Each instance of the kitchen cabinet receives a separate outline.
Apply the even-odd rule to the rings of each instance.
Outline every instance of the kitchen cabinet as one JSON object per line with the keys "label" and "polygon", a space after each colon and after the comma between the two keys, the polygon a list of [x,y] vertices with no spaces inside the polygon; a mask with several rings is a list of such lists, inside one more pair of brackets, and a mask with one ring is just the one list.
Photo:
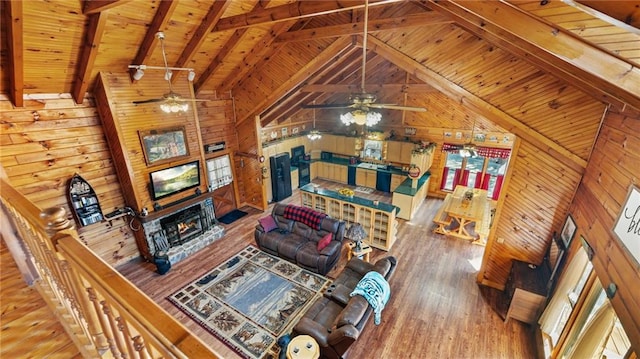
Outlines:
{"label": "kitchen cabinet", "polygon": [[416,145],[412,142],[394,141],[387,141],[386,157],[386,161],[389,162],[404,164],[411,164],[412,158],[412,152]]}
{"label": "kitchen cabinet", "polygon": [[342,154],[346,156],[356,156],[356,137],[337,136],[336,141],[336,153]]}
{"label": "kitchen cabinet", "polygon": [[397,229],[396,208],[388,204],[381,203],[376,206],[373,201],[362,198],[356,198],[350,199],[340,196],[337,192],[321,188],[316,190],[312,185],[306,185],[300,188],[301,194],[301,205],[326,213],[332,217],[345,221],[347,228],[356,222],[362,225],[367,235],[363,242],[381,250],[388,251],[395,242],[397,234]]}
{"label": "kitchen cabinet", "polygon": [[377,171],[359,168],[357,168],[356,173],[356,185],[365,187],[376,188],[376,183]]}
{"label": "kitchen cabinet", "polygon": [[406,175],[392,174],[391,179],[391,185],[390,187],[392,192],[393,191],[408,177]]}

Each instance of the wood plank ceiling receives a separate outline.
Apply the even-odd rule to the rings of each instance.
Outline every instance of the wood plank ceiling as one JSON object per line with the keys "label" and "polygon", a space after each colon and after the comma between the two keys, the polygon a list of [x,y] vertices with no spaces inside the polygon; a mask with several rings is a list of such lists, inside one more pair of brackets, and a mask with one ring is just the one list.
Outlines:
{"label": "wood plank ceiling", "polygon": [[[126,71],[128,64],[162,65],[162,59],[155,32],[166,32],[167,59],[172,67],[193,67],[198,75],[194,83],[195,91],[236,92],[273,56],[283,49],[296,52],[296,64],[283,63],[281,67],[307,65],[305,76],[298,75],[286,82],[287,89],[242,110],[239,120],[263,113],[263,124],[289,116],[303,103],[344,101],[344,93],[353,91],[360,75],[359,37],[363,29],[363,1],[259,1],[233,0],[210,2],[184,1],[60,1],[43,2],[2,2],[2,70],[0,77],[0,92],[9,96],[17,107],[21,106],[24,95],[70,93],[78,103],[91,89],[97,73]],[[439,58],[469,58],[475,55],[473,50],[487,45],[474,40],[474,34],[537,65],[538,69],[571,83],[600,100],[621,107],[628,105],[640,107],[638,88],[640,52],[640,37],[638,29],[638,2],[586,2],[582,4],[569,1],[515,1],[498,3],[467,1],[449,2],[370,0],[369,28],[372,36],[388,42],[393,39],[403,43],[398,48],[420,62],[439,63]],[[425,84],[370,52],[366,83],[372,85]],[[319,61],[316,50],[349,38],[344,46],[333,46]],[[430,52],[420,50],[433,38],[444,40]],[[380,100],[403,101],[402,91],[385,91],[394,94]],[[449,71],[440,70],[445,77],[465,69],[449,66]],[[273,87],[266,73],[261,72],[262,86]],[[327,84],[352,86],[342,88],[308,87]],[[578,55],[567,51],[569,44],[583,52]],[[503,70],[509,73],[518,73],[516,65]],[[550,52],[539,50],[544,46],[554,47]],[[547,33],[546,37],[533,35],[540,32]],[[451,32],[454,27],[465,31]],[[489,68],[491,62],[482,59]],[[495,19],[490,13],[496,9]]]}

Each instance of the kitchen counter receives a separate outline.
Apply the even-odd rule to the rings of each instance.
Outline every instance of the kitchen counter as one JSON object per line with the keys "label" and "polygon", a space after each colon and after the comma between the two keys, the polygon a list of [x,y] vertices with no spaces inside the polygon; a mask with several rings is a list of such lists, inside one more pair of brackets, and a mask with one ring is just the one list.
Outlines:
{"label": "kitchen counter", "polygon": [[376,205],[374,201],[364,198],[356,196],[350,197],[342,196],[336,191],[330,190],[325,188],[319,187],[316,188],[313,184],[308,184],[300,188],[301,191],[317,194],[326,197],[339,200],[345,202],[352,203],[361,206],[372,208],[386,212],[391,212],[398,211],[397,207],[393,205],[388,203],[380,202]]}
{"label": "kitchen counter", "polygon": [[392,204],[400,209],[397,215],[397,217],[402,219],[411,220],[420,205],[426,198],[428,191],[430,175],[428,171],[418,179],[416,188],[412,188],[412,179],[408,178],[404,181],[393,191]]}
{"label": "kitchen counter", "polygon": [[415,196],[422,188],[426,183],[427,185],[430,178],[430,172],[426,172],[418,179],[417,188],[412,188],[412,179],[408,178],[401,183],[393,192],[411,196]]}

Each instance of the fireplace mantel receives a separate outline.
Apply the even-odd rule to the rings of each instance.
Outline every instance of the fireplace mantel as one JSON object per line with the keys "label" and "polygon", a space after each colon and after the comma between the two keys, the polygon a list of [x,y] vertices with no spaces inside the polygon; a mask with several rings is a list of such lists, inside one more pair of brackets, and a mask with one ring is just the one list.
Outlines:
{"label": "fireplace mantel", "polygon": [[155,210],[151,211],[145,216],[140,217],[140,220],[143,224],[148,222],[153,221],[166,216],[174,213],[190,206],[196,203],[201,202],[211,197],[211,193],[206,192],[201,194],[185,200],[180,201],[172,205],[169,205],[159,210]]}

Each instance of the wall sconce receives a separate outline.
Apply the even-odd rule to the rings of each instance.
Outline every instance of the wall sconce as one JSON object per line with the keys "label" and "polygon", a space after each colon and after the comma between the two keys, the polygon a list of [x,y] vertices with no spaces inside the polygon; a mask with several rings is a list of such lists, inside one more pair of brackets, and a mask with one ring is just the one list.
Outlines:
{"label": "wall sconce", "polygon": [[608,298],[611,299],[614,297],[617,291],[617,286],[615,283],[611,283],[605,288],[605,292]]}
{"label": "wall sconce", "polygon": [[144,75],[144,71],[140,68],[137,68],[134,74],[133,75],[133,79],[137,81],[141,79]]}

